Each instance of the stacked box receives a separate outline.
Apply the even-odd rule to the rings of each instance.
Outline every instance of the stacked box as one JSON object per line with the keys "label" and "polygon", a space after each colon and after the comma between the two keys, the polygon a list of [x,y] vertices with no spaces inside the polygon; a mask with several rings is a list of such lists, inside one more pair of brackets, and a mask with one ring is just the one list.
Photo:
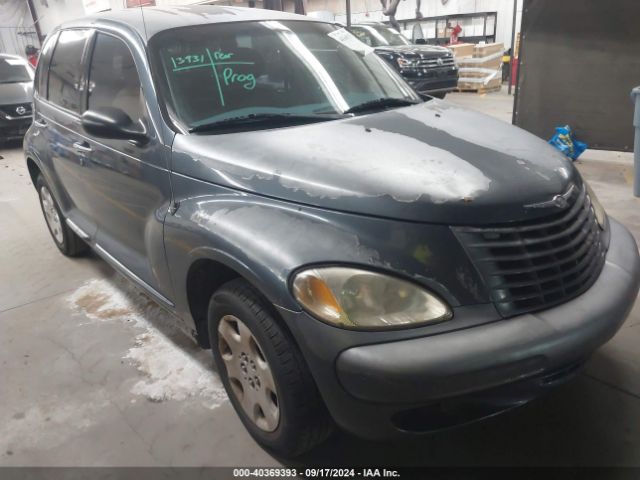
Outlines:
{"label": "stacked box", "polygon": [[462,43],[460,44],[449,45],[448,47],[453,53],[455,58],[458,59],[465,57],[472,56],[474,51],[475,45],[470,43]]}
{"label": "stacked box", "polygon": [[505,46],[501,43],[494,43],[490,44],[479,44],[474,47],[472,55],[457,59],[460,75],[458,86],[458,90],[472,90],[480,92],[493,91],[501,88],[502,80],[502,57]]}
{"label": "stacked box", "polygon": [[493,54],[500,53],[501,56],[504,51],[504,47],[503,43],[492,43],[488,44],[477,44],[474,49],[473,53],[473,57],[485,57],[489,56]]}

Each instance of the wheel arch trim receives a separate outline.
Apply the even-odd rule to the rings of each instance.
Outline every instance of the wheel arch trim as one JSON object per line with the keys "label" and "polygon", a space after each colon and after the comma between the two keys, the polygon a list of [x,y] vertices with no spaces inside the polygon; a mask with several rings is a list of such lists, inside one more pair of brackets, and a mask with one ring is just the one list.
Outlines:
{"label": "wheel arch trim", "polygon": [[[196,339],[201,346],[209,348],[208,335],[206,335],[207,323],[206,313],[211,295],[227,282],[237,278],[243,279],[265,299],[268,303],[272,305],[274,314],[280,317],[277,310],[288,307],[281,305],[282,295],[277,295],[277,288],[263,288],[267,285],[275,285],[281,283],[279,278],[265,278],[250,268],[247,264],[227,253],[214,247],[202,246],[193,249],[189,254],[189,265],[181,282],[181,287],[184,292],[184,311],[188,313],[193,324]],[[212,273],[214,269],[219,269],[221,276],[210,281],[204,289],[197,290],[198,282],[203,274],[208,275]]]}

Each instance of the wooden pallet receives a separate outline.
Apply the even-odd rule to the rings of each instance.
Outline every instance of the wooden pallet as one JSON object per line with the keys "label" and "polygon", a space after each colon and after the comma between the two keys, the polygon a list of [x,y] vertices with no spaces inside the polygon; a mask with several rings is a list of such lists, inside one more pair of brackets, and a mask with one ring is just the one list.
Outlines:
{"label": "wooden pallet", "polygon": [[502,84],[498,86],[490,87],[483,87],[473,88],[467,87],[461,88],[459,87],[455,89],[456,92],[467,93],[471,93],[484,94],[497,92],[501,90]]}

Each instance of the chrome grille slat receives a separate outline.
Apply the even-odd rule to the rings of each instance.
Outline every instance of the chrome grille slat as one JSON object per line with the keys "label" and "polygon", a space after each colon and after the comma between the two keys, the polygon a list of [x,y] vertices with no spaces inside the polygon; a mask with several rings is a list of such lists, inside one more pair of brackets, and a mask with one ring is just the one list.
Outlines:
{"label": "chrome grille slat", "polygon": [[[423,58],[417,61],[417,66],[420,68],[434,68],[451,67],[455,65],[455,59],[451,56],[442,56],[444,57]],[[442,59],[442,64],[438,64],[438,58]]]}
{"label": "chrome grille slat", "polygon": [[566,301],[582,293],[591,286],[601,271],[605,257],[605,246],[602,240],[602,232],[597,222],[590,199],[584,187],[575,189],[568,199],[569,206],[562,211],[554,212],[542,218],[505,225],[482,227],[454,227],[453,230],[484,279],[490,292],[490,298],[500,313],[505,317],[543,309]]}

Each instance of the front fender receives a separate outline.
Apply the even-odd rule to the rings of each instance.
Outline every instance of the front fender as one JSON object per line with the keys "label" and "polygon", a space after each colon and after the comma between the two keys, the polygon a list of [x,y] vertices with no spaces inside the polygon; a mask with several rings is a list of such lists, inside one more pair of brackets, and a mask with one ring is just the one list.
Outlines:
{"label": "front fender", "polygon": [[174,194],[180,206],[173,216],[167,216],[165,224],[165,247],[176,294],[176,308],[181,316],[193,320],[189,311],[186,288],[189,269],[198,259],[207,258],[217,261],[234,270],[255,286],[272,304],[299,312],[300,308],[290,292],[287,284],[292,273],[305,265],[322,264],[350,264],[383,271],[410,279],[436,292],[453,307],[488,302],[488,295],[482,282],[448,227],[440,225],[430,225],[343,213],[294,204],[239,191],[174,174],[173,181]]}

